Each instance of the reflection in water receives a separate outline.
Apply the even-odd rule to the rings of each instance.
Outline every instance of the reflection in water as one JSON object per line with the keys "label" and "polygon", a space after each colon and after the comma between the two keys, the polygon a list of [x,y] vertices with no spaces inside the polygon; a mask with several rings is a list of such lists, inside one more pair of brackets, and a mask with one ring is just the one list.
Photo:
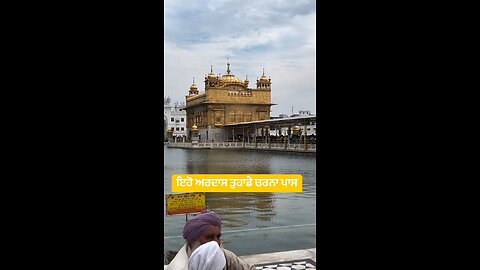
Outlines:
{"label": "reflection in water", "polygon": [[244,173],[269,174],[271,171],[267,163],[262,162],[262,156],[255,155],[252,151],[246,151],[242,152],[238,155],[234,154],[238,151],[224,150],[186,150],[190,152],[187,159],[186,170],[190,173],[196,173],[194,174],[206,173],[227,174]]}
{"label": "reflection in water", "polygon": [[[240,256],[244,255],[310,248],[316,247],[315,237],[316,179],[316,156],[309,154],[264,152],[240,149],[236,150],[193,150],[169,148],[164,147],[164,195],[171,193],[171,174],[204,174],[208,173],[219,174],[301,174],[303,179],[303,193],[273,193],[269,192],[261,193],[206,193],[207,208],[214,211],[222,218],[223,227],[222,235],[224,247]],[[166,264],[185,242],[181,237],[185,220],[185,215],[178,215],[165,217],[164,230],[165,238],[164,243]],[[298,227],[291,227],[302,224],[306,226]]]}
{"label": "reflection in water", "polygon": [[223,226],[226,228],[248,227],[249,220],[253,218],[257,219],[260,221],[271,221],[276,212],[272,211],[275,209],[274,202],[275,199],[273,193],[237,193],[206,193],[207,207],[214,211],[222,217]]}

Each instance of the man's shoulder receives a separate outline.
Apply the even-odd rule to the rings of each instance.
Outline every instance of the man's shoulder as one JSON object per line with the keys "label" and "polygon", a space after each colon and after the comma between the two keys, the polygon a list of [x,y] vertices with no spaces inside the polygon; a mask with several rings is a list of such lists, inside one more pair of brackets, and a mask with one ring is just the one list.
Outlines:
{"label": "man's shoulder", "polygon": [[227,264],[227,268],[225,269],[240,269],[244,270],[255,269],[255,267],[251,265],[250,265],[241,259],[236,255],[232,252],[226,249],[222,248],[224,252],[226,258]]}
{"label": "man's shoulder", "polygon": [[186,245],[184,245],[179,251],[174,258],[170,263],[166,269],[168,270],[172,269],[173,270],[187,269],[188,263],[188,256],[186,250]]}
{"label": "man's shoulder", "polygon": [[229,256],[233,256],[237,257],[237,255],[231,251],[227,249],[223,248],[222,249],[227,256],[228,253]]}

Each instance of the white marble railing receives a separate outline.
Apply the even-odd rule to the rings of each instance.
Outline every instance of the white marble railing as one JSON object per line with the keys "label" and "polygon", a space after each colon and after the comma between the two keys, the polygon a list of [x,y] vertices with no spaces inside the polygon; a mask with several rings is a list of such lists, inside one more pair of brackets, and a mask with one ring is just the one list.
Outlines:
{"label": "white marble railing", "polygon": [[[305,150],[305,144],[295,144],[275,143],[257,143],[257,144],[250,142],[251,143],[244,142],[246,143],[240,142],[202,142],[198,143],[198,147],[205,148],[250,148],[271,149],[275,149],[279,150],[283,149],[294,150]],[[174,147],[193,147],[192,143],[188,142],[184,143],[180,142],[174,143],[176,142],[171,142],[167,145]],[[316,151],[316,144],[307,144],[307,150],[312,151]]]}

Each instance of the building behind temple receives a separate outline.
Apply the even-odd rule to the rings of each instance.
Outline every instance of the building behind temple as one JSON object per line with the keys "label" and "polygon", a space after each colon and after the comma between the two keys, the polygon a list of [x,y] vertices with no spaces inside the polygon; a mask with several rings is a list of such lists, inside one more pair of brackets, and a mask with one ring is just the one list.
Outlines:
{"label": "building behind temple", "polygon": [[256,88],[249,88],[248,78],[242,81],[231,72],[229,62],[227,66],[226,74],[221,76],[213,74],[213,67],[205,77],[204,84],[204,91],[199,91],[194,80],[186,97],[186,107],[185,105],[186,117],[187,137],[190,137],[190,129],[195,125],[198,129],[200,140],[225,140],[227,135],[222,127],[226,124],[231,124],[270,119],[271,106],[276,104],[271,104],[271,79],[266,76],[264,71],[260,78],[256,80]]}
{"label": "building behind temple", "polygon": [[[307,130],[306,135],[308,136],[312,136],[312,135],[316,136],[316,121],[309,121],[305,126],[301,125],[300,128],[301,134],[305,134],[305,129]],[[310,111],[306,110],[301,110],[297,113],[295,113],[289,116],[286,114],[281,114],[277,117],[271,117],[271,119],[287,119],[302,116],[315,116],[315,114],[311,114]],[[273,136],[280,133],[283,134],[287,134],[288,128],[289,127],[283,127],[282,126],[281,131],[277,131],[277,129],[275,128],[271,128],[269,132],[270,135]]]}
{"label": "building behind temple", "polygon": [[167,130],[170,129],[174,132],[172,134],[175,141],[184,141],[187,139],[186,116],[186,111],[184,110],[185,106],[184,103],[180,103],[176,102],[173,106],[170,103],[170,97],[164,97],[164,138],[168,137],[167,136]]}

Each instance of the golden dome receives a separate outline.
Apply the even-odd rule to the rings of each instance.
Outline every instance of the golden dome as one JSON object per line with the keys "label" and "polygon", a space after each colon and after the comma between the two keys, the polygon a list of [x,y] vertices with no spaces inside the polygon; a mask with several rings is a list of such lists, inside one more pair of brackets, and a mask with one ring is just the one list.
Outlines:
{"label": "golden dome", "polygon": [[228,62],[227,65],[227,73],[223,75],[220,79],[220,83],[221,82],[225,84],[229,84],[234,83],[242,84],[243,83],[238,77],[231,73],[230,68],[229,69],[230,64]]}
{"label": "golden dome", "polygon": [[213,67],[211,64],[211,69],[210,74],[209,72],[207,76],[210,78],[216,77],[214,73],[213,72]]}
{"label": "golden dome", "polygon": [[268,81],[267,75],[266,77],[264,73],[264,68],[263,70],[263,73],[259,80],[262,81]]}
{"label": "golden dome", "polygon": [[193,82],[191,87],[190,85],[190,89],[197,89],[197,85],[195,83],[195,78],[193,78]]}
{"label": "golden dome", "polygon": [[198,130],[198,128],[195,123],[192,127],[192,131],[194,131]]}
{"label": "golden dome", "polygon": [[226,74],[221,77],[220,81],[224,83],[242,83],[240,79],[236,76],[232,74]]}
{"label": "golden dome", "polygon": [[192,94],[196,94],[198,93],[198,89],[196,85],[195,84],[194,79],[193,77],[193,82],[191,86],[190,87],[189,93],[190,95]]}

